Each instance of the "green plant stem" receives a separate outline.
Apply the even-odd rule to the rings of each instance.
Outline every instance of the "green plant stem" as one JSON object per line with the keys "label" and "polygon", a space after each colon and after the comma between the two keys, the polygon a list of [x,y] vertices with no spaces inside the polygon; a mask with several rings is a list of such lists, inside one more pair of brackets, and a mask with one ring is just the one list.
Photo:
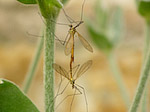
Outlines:
{"label": "green plant stem", "polygon": [[142,105],[141,112],[147,112],[147,101],[148,93],[147,95],[148,90],[148,86],[146,86],[142,100]]}
{"label": "green plant stem", "polygon": [[[148,21],[147,20],[146,26],[145,39],[144,46],[145,44],[144,49],[144,53],[143,64],[147,55],[150,44],[150,22]],[[147,112],[147,99],[148,95],[147,97],[148,93],[147,95],[148,90],[148,86],[146,86],[144,93],[144,95],[142,99],[143,100],[142,103],[142,112]]]}
{"label": "green plant stem", "polygon": [[129,107],[130,101],[129,95],[126,88],[124,82],[123,84],[123,80],[121,76],[121,73],[116,62],[116,61],[115,57],[113,53],[110,53],[108,56],[109,64],[111,69],[113,73],[112,74],[116,81],[117,85],[118,85],[122,96],[127,108]]}
{"label": "green plant stem", "polygon": [[134,97],[133,101],[130,107],[129,112],[137,112],[138,107],[141,99],[142,97],[142,95],[146,86],[147,81],[148,81],[150,69],[150,49],[146,50],[148,51],[148,53],[145,59],[142,69],[140,78],[136,92],[135,96]]}
{"label": "green plant stem", "polygon": [[46,108],[45,112],[54,112],[54,99],[53,101],[54,97],[54,74],[53,70],[52,65],[54,61],[54,37],[53,33],[55,32],[55,23],[50,21],[52,20],[56,20],[56,18],[51,15],[49,19],[46,20],[46,31],[45,35],[46,35],[44,39],[44,45],[45,43],[44,48],[45,52],[44,61],[44,79],[45,95],[45,107],[46,105],[45,110]]}
{"label": "green plant stem", "polygon": [[148,50],[150,46],[150,22],[147,22],[146,25],[146,32],[144,46],[145,44],[144,49],[144,61],[148,53]]}
{"label": "green plant stem", "polygon": [[26,79],[25,79],[23,91],[26,93],[28,92],[30,86],[32,81],[35,74],[38,63],[39,62],[43,47],[43,42],[44,44],[43,38],[41,38],[38,44],[38,46],[34,57],[28,72],[26,76]]}

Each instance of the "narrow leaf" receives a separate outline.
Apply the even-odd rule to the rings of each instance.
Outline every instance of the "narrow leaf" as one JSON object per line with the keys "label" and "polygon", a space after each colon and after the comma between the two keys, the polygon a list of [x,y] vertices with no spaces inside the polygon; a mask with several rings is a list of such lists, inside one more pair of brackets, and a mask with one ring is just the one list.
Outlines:
{"label": "narrow leaf", "polygon": [[0,112],[39,112],[39,111],[36,106],[32,103],[30,99],[22,93],[20,89],[13,83],[7,80],[0,79]]}

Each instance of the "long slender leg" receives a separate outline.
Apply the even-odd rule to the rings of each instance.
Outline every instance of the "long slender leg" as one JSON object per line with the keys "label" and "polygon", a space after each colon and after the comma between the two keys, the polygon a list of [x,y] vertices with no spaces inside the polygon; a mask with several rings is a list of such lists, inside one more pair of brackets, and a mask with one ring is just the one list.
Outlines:
{"label": "long slender leg", "polygon": [[55,24],[62,25],[69,26],[69,24],[62,23],[54,21],[55,20],[49,20],[51,21],[55,23]]}
{"label": "long slender leg", "polygon": [[[84,87],[81,86],[77,84],[75,84],[75,85],[83,90],[85,101],[86,105],[86,109],[87,111],[88,112],[88,103],[85,91]],[[81,90],[80,92],[82,93]],[[78,90],[79,90],[79,89],[78,88]]]}
{"label": "long slender leg", "polygon": [[84,0],[82,5],[81,12],[81,22],[83,18],[83,7],[84,9],[85,0]]}
{"label": "long slender leg", "polygon": [[69,83],[70,82],[68,82],[62,91],[55,96],[55,98],[63,94],[67,87],[68,87]]}
{"label": "long slender leg", "polygon": [[85,0],[84,0],[81,8],[81,17],[80,21],[75,21],[70,17],[68,16],[63,7],[62,9],[67,19],[71,24],[74,23],[78,24],[78,22],[82,21],[83,17],[83,11],[85,3]]}
{"label": "long slender leg", "polygon": [[69,32],[68,32],[65,38],[63,45],[65,45],[69,36]]}
{"label": "long slender leg", "polygon": [[[59,93],[62,82],[63,82],[62,77],[61,75],[59,86],[56,94],[53,100],[52,101],[52,102],[56,102],[56,99]],[[52,106],[51,104],[50,108]]]}
{"label": "long slender leg", "polygon": [[[68,87],[69,83],[70,82],[68,82],[63,90],[59,93],[60,89],[60,87],[58,89],[57,93],[52,101],[52,102],[56,102],[57,97],[63,94],[67,87]],[[62,82],[62,80],[59,84],[59,86],[61,86]],[[52,106],[52,105],[51,104],[51,106]]]}
{"label": "long slender leg", "polygon": [[56,110],[58,108],[60,104],[61,104],[68,98],[75,95],[81,95],[83,93],[78,90],[79,93],[67,95],[67,96],[62,99],[64,100],[60,100],[62,101],[56,106]]}
{"label": "long slender leg", "polygon": [[75,96],[76,92],[76,88],[74,92],[74,93],[70,106],[70,112],[71,112],[71,110],[73,103]]}
{"label": "long slender leg", "polygon": [[[60,42],[60,44],[64,45],[64,44],[66,40],[64,41],[58,38],[58,36],[56,36],[53,32],[54,37],[55,35],[55,40]],[[29,35],[30,36],[43,38],[45,36],[41,36],[34,34],[32,34],[28,32],[26,32],[28,36]]]}
{"label": "long slender leg", "polygon": [[[61,40],[53,33],[53,35],[57,38],[54,40],[56,40],[60,42],[60,44],[64,45],[65,41]],[[67,38],[67,37],[66,36],[66,38]]]}
{"label": "long slender leg", "polygon": [[66,17],[70,24],[74,23],[78,23],[72,19],[72,18],[68,16],[63,7],[62,9]]}
{"label": "long slender leg", "polygon": [[55,98],[58,96],[62,82],[63,82],[62,76],[60,74],[61,80],[60,78],[60,83],[58,84],[58,88],[57,92],[55,96]]}
{"label": "long slender leg", "polygon": [[[57,21],[51,20],[49,21],[56,23],[54,24],[63,25],[67,25],[68,26],[70,24],[60,23],[55,22]],[[46,24],[41,14],[38,12],[39,15],[45,25],[46,25]]]}
{"label": "long slender leg", "polygon": [[[64,93],[64,92],[68,86],[70,82],[68,82],[63,90],[59,93],[62,82],[63,82],[62,77],[61,75],[61,81],[60,81],[58,89],[56,94],[54,98],[55,103],[56,102],[56,98]],[[78,69],[80,65],[79,63],[78,66],[77,64],[74,68],[73,66],[73,69],[77,69],[75,71],[75,74]]]}
{"label": "long slender leg", "polygon": [[[67,35],[64,41],[60,40],[52,31],[51,33],[53,33],[53,34],[56,38],[57,42],[58,40],[63,46],[65,44],[69,34],[68,32]],[[56,24],[62,25],[66,25],[69,26],[69,24],[62,23],[58,23],[53,20],[50,20]],[[37,13],[40,15],[41,19],[45,25],[46,25],[46,24],[42,17],[40,13]],[[63,42],[63,43],[62,44],[62,42]]]}

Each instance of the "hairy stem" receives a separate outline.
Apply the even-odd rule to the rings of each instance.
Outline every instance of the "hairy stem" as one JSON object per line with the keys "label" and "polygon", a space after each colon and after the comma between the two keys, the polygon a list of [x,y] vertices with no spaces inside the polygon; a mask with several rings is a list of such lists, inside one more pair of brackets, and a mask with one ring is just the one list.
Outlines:
{"label": "hairy stem", "polygon": [[[129,110],[129,112],[137,112],[138,107],[141,99],[142,97],[142,95],[146,86],[147,81],[148,81],[150,70],[150,48],[148,47],[149,45],[148,41],[147,43],[146,41],[147,45],[144,55],[145,54],[146,55],[144,59],[144,61],[142,69],[140,78],[136,92],[136,93],[131,106]],[[148,24],[147,29],[147,39],[149,35],[150,26],[148,23],[147,26]]]}
{"label": "hairy stem", "polygon": [[147,85],[146,88],[144,92],[143,98],[142,99],[142,103],[141,112],[147,112],[147,101],[148,93],[147,95],[148,89]]}
{"label": "hairy stem", "polygon": [[145,41],[144,46],[145,44],[144,49],[144,61],[148,53],[148,50],[150,46],[150,22],[147,22],[146,25],[146,30]]}
{"label": "hairy stem", "polygon": [[46,35],[44,39],[44,48],[45,52],[44,63],[44,79],[45,95],[45,110],[46,108],[45,112],[54,112],[54,99],[53,101],[54,97],[54,74],[53,70],[52,65],[54,61],[54,36],[53,34],[55,30],[55,23],[53,22],[51,22],[51,20],[55,20],[55,17],[52,16],[54,15],[50,16],[50,18],[46,20],[46,30],[45,35]]}
{"label": "hairy stem", "polygon": [[[146,25],[145,39],[144,46],[145,44],[144,48],[144,52],[143,61],[143,64],[145,60],[148,53],[148,51],[150,44],[150,22],[147,22]],[[148,86],[146,86],[145,91],[143,92],[145,92],[143,97],[142,100],[142,112],[147,112],[147,101],[148,93],[147,95],[148,90]]]}
{"label": "hairy stem", "polygon": [[43,42],[44,44],[43,38],[41,38],[38,44],[38,46],[34,57],[28,72],[24,83],[23,91],[26,93],[27,93],[30,87],[32,81],[35,74],[38,63],[39,62],[43,47]]}
{"label": "hairy stem", "polygon": [[109,64],[111,69],[113,73],[112,74],[116,81],[117,85],[118,85],[122,96],[127,108],[129,107],[130,101],[129,95],[126,88],[124,82],[123,84],[123,80],[121,76],[121,73],[116,62],[116,61],[115,57],[113,53],[110,53],[110,55],[108,55]]}

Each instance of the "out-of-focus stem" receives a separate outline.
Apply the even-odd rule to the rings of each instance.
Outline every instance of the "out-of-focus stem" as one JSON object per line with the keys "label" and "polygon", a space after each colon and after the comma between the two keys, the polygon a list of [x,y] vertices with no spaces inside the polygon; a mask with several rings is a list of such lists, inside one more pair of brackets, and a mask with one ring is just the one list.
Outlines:
{"label": "out-of-focus stem", "polygon": [[[145,32],[146,30],[145,35],[145,39],[144,46],[145,44],[144,49],[144,57],[143,55],[144,59],[143,57],[143,63],[144,63],[147,53],[148,55],[148,51],[150,44],[150,22],[148,21],[147,21],[146,25],[146,29]],[[142,101],[142,109],[141,107],[142,111],[143,112],[147,112],[147,99],[148,95],[147,97],[148,93],[147,95],[148,90],[148,86],[147,85],[145,89],[144,93],[145,91]]]}
{"label": "out-of-focus stem", "polygon": [[[142,95],[144,91],[145,87],[149,77],[150,69],[150,48],[147,48],[147,53],[146,54],[148,55],[145,56],[144,63],[142,69],[140,78],[136,92],[135,96],[134,97],[133,101],[130,107],[129,112],[137,112],[138,107],[141,99],[142,97]],[[150,30],[150,26],[148,24],[147,30],[149,31]]]}
{"label": "out-of-focus stem", "polygon": [[116,61],[115,57],[113,53],[110,53],[108,56],[109,64],[112,71],[112,74],[114,78],[115,79],[117,84],[119,88],[123,99],[125,103],[127,108],[128,108],[130,104],[130,100],[129,95],[126,88],[122,78],[121,75],[121,73],[116,62]]}
{"label": "out-of-focus stem", "polygon": [[30,67],[25,80],[24,84],[24,88],[23,89],[25,93],[27,93],[30,87],[32,81],[35,74],[38,63],[39,62],[43,47],[44,40],[43,42],[43,40],[45,39],[41,38],[38,44],[36,52]]}

